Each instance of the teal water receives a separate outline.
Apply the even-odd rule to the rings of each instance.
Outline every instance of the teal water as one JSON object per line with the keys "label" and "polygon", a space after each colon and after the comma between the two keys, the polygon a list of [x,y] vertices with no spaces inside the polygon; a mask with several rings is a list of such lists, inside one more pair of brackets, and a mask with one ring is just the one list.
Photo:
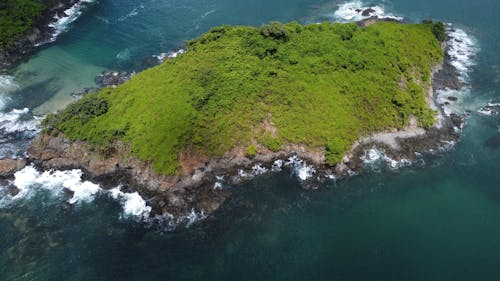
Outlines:
{"label": "teal water", "polygon": [[[394,0],[361,3],[383,5],[386,12],[413,21],[428,18],[442,20],[466,31],[474,39],[478,51],[470,71],[470,93],[466,93],[460,105],[462,110],[472,110],[461,140],[451,151],[425,158],[425,163],[395,170],[380,166],[368,168],[363,174],[325,184],[315,191],[302,189],[299,180],[289,171],[259,176],[251,181],[231,188],[233,195],[213,216],[186,229],[168,232],[165,226],[140,222],[124,215],[123,203],[102,192],[71,205],[64,193],[57,191],[60,184],[50,179],[35,181],[25,197],[9,201],[5,188],[0,188],[0,280],[500,280],[500,118],[478,114],[477,109],[492,99],[500,100],[500,4],[493,0],[423,1]],[[1,156],[22,155],[28,140],[37,130],[33,115],[38,116],[62,107],[73,99],[71,93],[93,86],[94,76],[106,69],[138,71],[154,63],[153,55],[180,49],[185,41],[219,24],[245,24],[258,25],[271,20],[309,22],[336,20],[334,13],[341,1],[273,1],[251,0],[244,1],[100,0],[87,8],[84,14],[58,40],[7,73],[16,84],[0,88],[3,106],[0,116]],[[26,108],[30,112],[16,113],[11,110]]]}

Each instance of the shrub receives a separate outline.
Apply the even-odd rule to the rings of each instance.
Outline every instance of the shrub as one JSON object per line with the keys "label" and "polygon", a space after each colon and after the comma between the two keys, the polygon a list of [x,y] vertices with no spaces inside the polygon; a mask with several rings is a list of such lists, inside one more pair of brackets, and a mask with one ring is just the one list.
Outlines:
{"label": "shrub", "polygon": [[35,0],[2,0],[0,3],[0,49],[10,46],[17,37],[28,31],[32,26],[34,21],[42,12],[47,7]]}
{"label": "shrub", "polygon": [[341,162],[344,156],[345,152],[348,148],[350,146],[350,142],[347,139],[339,137],[335,137],[327,143],[326,148],[325,155],[327,164],[332,165],[336,164]]}
{"label": "shrub", "polygon": [[278,22],[272,22],[269,24],[261,26],[259,30],[261,35],[265,37],[266,38],[272,38],[276,40],[287,41],[289,40],[289,32],[282,23]]}
{"label": "shrub", "polygon": [[271,134],[267,134],[263,136],[260,141],[265,147],[274,152],[276,152],[280,150],[283,144],[281,140],[277,137],[273,137]]}
{"label": "shrub", "polygon": [[435,36],[438,40],[440,42],[444,42],[446,39],[446,33],[444,24],[441,22],[437,22],[432,25],[432,31]]}
{"label": "shrub", "polygon": [[256,146],[253,144],[251,144],[246,147],[245,151],[247,155],[247,156],[252,157],[253,157],[257,154],[258,150]]}

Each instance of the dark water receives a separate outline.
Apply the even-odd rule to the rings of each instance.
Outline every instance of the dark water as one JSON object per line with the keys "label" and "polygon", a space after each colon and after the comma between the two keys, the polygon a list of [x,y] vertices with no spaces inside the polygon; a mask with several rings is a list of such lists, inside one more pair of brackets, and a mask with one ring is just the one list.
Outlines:
{"label": "dark water", "polygon": [[[492,99],[500,99],[500,2],[491,0],[461,1],[420,1],[395,0],[367,3],[383,5],[386,12],[415,21],[427,18],[442,20],[466,31],[479,49],[470,70],[470,93],[464,94],[460,109],[472,111],[460,142],[452,150],[425,159],[425,163],[395,170],[378,165],[357,176],[325,184],[317,191],[303,190],[298,179],[290,171],[260,176],[242,185],[232,187],[233,195],[215,215],[187,229],[169,232],[156,225],[151,227],[124,216],[124,205],[103,192],[71,205],[55,179],[39,180],[24,178],[32,187],[28,195],[18,200],[9,200],[5,188],[0,188],[0,280],[500,280],[500,118],[477,114],[477,109]],[[4,104],[0,127],[23,125],[21,129],[10,133],[3,132],[0,150],[4,156],[23,152],[24,139],[34,132],[32,116],[59,108],[71,100],[71,92],[93,85],[93,77],[104,69],[140,70],[150,64],[153,55],[178,49],[184,41],[220,24],[245,24],[258,25],[271,20],[310,22],[339,19],[334,16],[339,1],[241,1],[101,0],[89,8],[57,41],[9,73],[18,87],[4,87],[1,97]],[[11,109],[28,107],[29,113],[16,113]],[[9,116],[21,116],[12,121]]]}

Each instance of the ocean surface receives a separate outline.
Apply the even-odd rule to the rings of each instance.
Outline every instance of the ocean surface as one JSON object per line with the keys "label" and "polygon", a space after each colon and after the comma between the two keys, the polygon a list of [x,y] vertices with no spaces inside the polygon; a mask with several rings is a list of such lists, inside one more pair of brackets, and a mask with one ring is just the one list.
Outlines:
{"label": "ocean surface", "polygon": [[[59,30],[57,38],[17,66],[0,73],[0,158],[24,156],[30,140],[39,132],[39,122],[44,115],[63,107],[75,99],[82,90],[96,86],[93,78],[104,70],[139,71],[158,63],[157,57],[183,49],[183,42],[221,24],[261,25],[272,20],[311,23],[326,21],[352,21],[362,18],[355,9],[372,6],[378,15],[396,17],[412,22],[430,19],[446,22],[452,38],[450,56],[466,86],[459,92],[441,91],[441,100],[451,95],[460,98],[447,107],[447,112],[467,113],[466,125],[459,144],[443,144],[443,149],[410,165],[386,159],[381,151],[367,151],[365,172],[348,178],[327,181],[316,190],[304,190],[302,180],[312,173],[308,166],[293,165],[278,172],[261,174],[240,185],[222,187],[231,189],[233,194],[219,211],[207,218],[200,209],[182,219],[185,226],[172,231],[174,221],[163,218],[150,219],[148,202],[135,193],[123,193],[118,187],[106,192],[96,184],[82,180],[79,170],[44,172],[28,167],[16,174],[15,180],[0,185],[0,280],[326,280],[500,280],[500,117],[478,112],[483,105],[500,101],[500,2],[496,0],[403,0],[360,2],[309,0],[182,0],[87,0],[68,11],[70,17],[60,19],[54,26]],[[21,192],[15,196],[9,195],[9,189],[14,184]],[[72,196],[65,192],[65,188],[75,191]]]}

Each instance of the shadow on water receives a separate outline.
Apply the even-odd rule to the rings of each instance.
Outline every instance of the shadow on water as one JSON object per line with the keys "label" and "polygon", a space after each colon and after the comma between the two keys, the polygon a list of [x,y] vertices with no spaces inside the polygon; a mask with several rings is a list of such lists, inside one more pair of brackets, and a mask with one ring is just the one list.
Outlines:
{"label": "shadow on water", "polygon": [[40,82],[36,82],[20,89],[16,91],[11,94],[13,103],[12,106],[15,108],[21,108],[26,107],[31,108],[35,108],[46,102],[48,100],[55,96],[60,89],[57,85],[56,80],[57,82],[57,77],[51,77],[53,78],[46,79]]}

